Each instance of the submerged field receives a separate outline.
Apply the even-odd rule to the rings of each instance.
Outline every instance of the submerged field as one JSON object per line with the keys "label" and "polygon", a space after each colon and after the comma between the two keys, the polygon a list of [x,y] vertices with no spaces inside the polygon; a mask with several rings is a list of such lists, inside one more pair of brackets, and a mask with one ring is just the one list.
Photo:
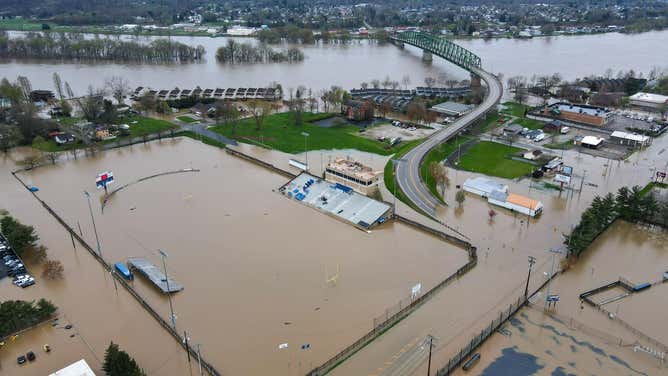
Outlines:
{"label": "submerged field", "polygon": [[[387,224],[367,233],[273,193],[287,179],[231,156],[220,150],[183,138],[105,152],[98,157],[59,164],[52,168],[41,168],[23,175],[26,180],[40,188],[40,196],[74,225],[80,220],[85,238],[94,245],[94,239],[82,190],[93,190],[95,173],[112,168],[119,185],[159,172],[187,167],[200,168],[201,172],[161,177],[131,186],[114,196],[101,215],[97,201],[93,203],[104,256],[109,262],[125,261],[129,257],[145,257],[159,265],[158,248],[168,252],[167,266],[170,276],[186,287],[173,297],[178,330],[187,330],[190,337],[201,343],[209,361],[225,374],[301,374],[332,356],[372,328],[374,318],[399,301],[408,297],[412,286],[421,282],[424,292],[467,261],[466,252],[431,236],[399,224]],[[168,301],[146,280],[139,275],[132,284],[167,318],[169,314]],[[289,349],[277,349],[280,343],[289,343]],[[309,351],[299,350],[302,344],[311,344]]]}

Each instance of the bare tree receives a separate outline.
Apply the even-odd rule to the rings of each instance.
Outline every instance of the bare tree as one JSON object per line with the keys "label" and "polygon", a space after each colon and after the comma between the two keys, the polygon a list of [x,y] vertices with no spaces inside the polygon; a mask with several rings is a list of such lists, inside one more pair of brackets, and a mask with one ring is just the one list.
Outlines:
{"label": "bare tree", "polygon": [[382,82],[382,84],[383,88],[387,89],[388,88],[392,85],[392,81],[388,75]]}
{"label": "bare tree", "polygon": [[424,81],[426,86],[430,88],[434,86],[436,82],[436,78],[429,76],[427,77],[425,77]]}
{"label": "bare tree", "polygon": [[380,88],[381,84],[379,79],[373,79],[372,81],[371,79],[371,84],[374,89],[376,89]]}
{"label": "bare tree", "polygon": [[120,76],[113,76],[106,80],[106,86],[113,97],[119,105],[123,103],[124,98],[130,91],[130,86],[128,80]]}
{"label": "bare tree", "polygon": [[44,268],[42,274],[43,278],[50,280],[55,280],[63,278],[64,268],[61,262],[57,260],[47,260],[44,264]]}
{"label": "bare tree", "polygon": [[256,126],[256,130],[261,131],[265,117],[270,114],[272,109],[271,105],[267,102],[262,100],[252,100],[247,103],[249,111],[255,122]]}
{"label": "bare tree", "polygon": [[442,197],[446,195],[446,190],[450,185],[450,180],[447,174],[447,170],[441,163],[435,162],[430,163],[430,173],[436,184],[440,188]]}
{"label": "bare tree", "polygon": [[63,85],[60,77],[58,73],[54,71],[53,76],[53,81],[55,89],[61,103],[64,99]]}
{"label": "bare tree", "polygon": [[405,90],[409,89],[408,88],[408,84],[409,86],[411,82],[410,76],[407,74],[403,76],[402,79],[401,83],[404,85]]}
{"label": "bare tree", "polygon": [[367,82],[362,82],[361,85],[360,85],[363,90],[364,90],[368,89],[369,85]]}

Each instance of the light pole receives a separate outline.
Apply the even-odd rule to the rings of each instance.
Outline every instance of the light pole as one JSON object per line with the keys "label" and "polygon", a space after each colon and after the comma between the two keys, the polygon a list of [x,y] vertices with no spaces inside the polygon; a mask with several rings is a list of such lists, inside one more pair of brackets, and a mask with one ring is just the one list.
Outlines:
{"label": "light pole", "polygon": [[92,223],[96,240],[98,255],[102,258],[101,248],[95,222],[90,199],[90,194],[86,191],[84,191],[85,196],[86,196]]}
{"label": "light pole", "polygon": [[397,196],[396,192],[398,183],[397,180],[397,173],[398,169],[397,167],[399,163],[405,161],[404,159],[392,159],[392,161],[394,169],[394,194],[393,192],[394,199],[393,203],[395,214],[396,212],[396,200]]}
{"label": "light pole", "polygon": [[552,258],[550,275],[548,277],[547,293],[546,297],[545,306],[545,310],[547,310],[548,306],[548,300],[550,295],[550,291],[552,278],[554,274],[555,260],[556,254],[561,254],[563,253],[561,249],[555,249],[549,248],[548,252],[552,253]]}
{"label": "light pole", "polygon": [[429,352],[428,363],[427,376],[430,376],[431,361],[432,355],[433,342],[434,338],[432,335],[428,335],[427,337],[429,341]]}
{"label": "light pole", "polygon": [[165,259],[169,256],[168,255],[167,253],[161,250],[158,250],[161,256],[162,260],[165,277],[165,281],[167,286],[167,292],[170,309],[170,313],[172,325],[174,330],[176,330],[175,318],[171,296],[171,293],[169,285],[169,279],[167,274],[166,263]]}
{"label": "light pole", "polygon": [[308,166],[309,168],[308,162],[308,158],[307,141],[307,137],[311,135],[310,134],[306,132],[302,132],[301,135],[304,136],[305,144],[304,151],[305,149],[305,157],[306,167],[306,171],[308,171]]}
{"label": "light pole", "polygon": [[524,293],[525,299],[526,301],[528,298],[528,289],[529,283],[532,267],[535,263],[536,262],[536,258],[533,256],[528,256],[529,267],[527,280]]}

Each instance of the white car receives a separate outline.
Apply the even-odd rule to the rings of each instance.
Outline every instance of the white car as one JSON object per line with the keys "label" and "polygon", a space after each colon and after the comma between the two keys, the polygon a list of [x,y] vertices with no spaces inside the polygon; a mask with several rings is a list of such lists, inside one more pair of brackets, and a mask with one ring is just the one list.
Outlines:
{"label": "white car", "polygon": [[540,133],[542,134],[539,134],[535,137],[534,137],[533,141],[535,142],[539,142],[545,139],[545,137],[546,137],[544,133]]}
{"label": "white car", "polygon": [[570,127],[564,126],[566,127],[562,127],[560,131],[561,134],[566,134],[570,131]]}

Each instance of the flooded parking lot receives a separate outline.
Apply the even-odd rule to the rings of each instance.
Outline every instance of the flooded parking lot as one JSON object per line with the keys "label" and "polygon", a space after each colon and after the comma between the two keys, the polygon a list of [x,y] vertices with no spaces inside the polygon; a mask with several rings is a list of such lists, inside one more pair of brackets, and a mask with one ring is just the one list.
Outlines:
{"label": "flooded parking lot", "polygon": [[[467,262],[467,252],[404,225],[385,224],[367,233],[283,198],[272,190],[285,183],[286,179],[223,152],[188,139],[177,139],[111,151],[89,158],[63,163],[21,174],[26,183],[40,187],[39,195],[76,228],[78,222],[90,244],[95,242],[83,190],[92,190],[96,173],[112,169],[118,185],[158,172],[191,166],[200,169],[199,173],[165,176],[128,187],[108,202],[102,216],[97,200],[93,205],[104,258],[109,262],[123,261],[129,257],[145,257],[160,266],[158,248],[168,252],[167,266],[169,275],[183,284],[186,288],[172,297],[178,327],[201,345],[207,359],[225,374],[256,374],[271,370],[273,374],[300,374],[328,358],[370,329],[376,316],[400,300],[410,295],[411,287],[419,282],[426,290]],[[139,275],[132,284],[156,309],[169,318],[168,301]],[[288,342],[287,350],[277,347]],[[262,362],[250,361],[256,357],[263,358]]]}

